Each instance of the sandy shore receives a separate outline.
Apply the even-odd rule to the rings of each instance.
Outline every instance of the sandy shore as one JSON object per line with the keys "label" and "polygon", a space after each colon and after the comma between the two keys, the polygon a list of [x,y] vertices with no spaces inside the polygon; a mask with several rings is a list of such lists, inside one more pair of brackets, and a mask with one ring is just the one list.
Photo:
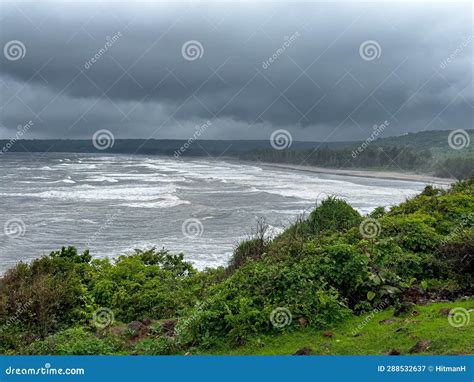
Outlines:
{"label": "sandy shore", "polygon": [[432,184],[449,185],[457,180],[454,179],[442,178],[411,173],[394,172],[388,171],[339,169],[334,169],[311,166],[273,163],[260,162],[244,161],[246,163],[258,164],[263,166],[284,169],[289,169],[308,172],[329,174],[359,177],[396,180],[422,182],[428,184]]}

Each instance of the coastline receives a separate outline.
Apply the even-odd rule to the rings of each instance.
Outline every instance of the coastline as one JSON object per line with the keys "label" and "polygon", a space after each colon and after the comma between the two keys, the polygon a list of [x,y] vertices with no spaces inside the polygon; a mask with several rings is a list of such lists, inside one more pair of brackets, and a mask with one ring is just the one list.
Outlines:
{"label": "coastline", "polygon": [[256,164],[266,167],[270,167],[282,169],[302,171],[316,173],[358,177],[406,181],[411,181],[432,184],[449,185],[457,181],[456,179],[448,178],[442,178],[426,175],[411,173],[394,172],[390,171],[370,170],[335,169],[320,167],[277,163],[248,161],[242,160],[241,163]]}

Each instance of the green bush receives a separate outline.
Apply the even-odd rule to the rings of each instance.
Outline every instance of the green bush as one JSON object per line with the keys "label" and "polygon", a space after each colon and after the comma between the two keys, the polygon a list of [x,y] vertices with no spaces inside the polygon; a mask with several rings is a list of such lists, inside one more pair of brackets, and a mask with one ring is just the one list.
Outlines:
{"label": "green bush", "polygon": [[229,263],[228,269],[228,273],[231,273],[235,270],[243,265],[247,260],[252,259],[259,259],[263,255],[266,250],[266,241],[262,238],[256,238],[247,240],[240,243],[235,250],[231,259]]}
{"label": "green bush", "polygon": [[346,231],[353,227],[358,226],[362,220],[362,218],[358,212],[349,205],[346,201],[331,197],[324,199],[321,203],[310,215],[308,220],[308,224],[312,234],[320,234],[324,232],[336,232],[334,231],[342,232]]}
{"label": "green bush", "polygon": [[395,238],[399,246],[406,251],[413,251],[418,253],[425,252],[433,252],[438,246],[442,239],[441,235],[437,233],[434,227],[435,223],[435,218],[431,216],[419,213],[415,214],[394,217],[390,216],[386,216],[380,220],[381,226],[381,236],[384,238]]}
{"label": "green bush", "polygon": [[16,325],[25,333],[32,332],[35,336],[44,337],[50,333],[59,330],[77,322],[82,322],[86,317],[86,306],[87,302],[86,291],[82,276],[84,267],[88,266],[88,252],[80,255],[74,248],[64,249],[60,252],[53,252],[51,256],[34,260],[30,265],[21,263],[8,271],[0,280],[0,323],[7,323],[13,319],[14,323],[6,326]]}
{"label": "green bush", "polygon": [[134,346],[134,352],[138,354],[149,355],[170,355],[179,354],[179,350],[174,339],[174,338],[164,336],[157,338],[147,338],[140,341]]}
{"label": "green bush", "polygon": [[[327,286],[319,272],[313,272],[304,263],[274,263],[263,261],[249,262],[238,270],[229,278],[223,282],[210,288],[209,297],[195,307],[182,319],[178,321],[177,329],[179,341],[185,344],[212,345],[224,340],[234,344],[241,344],[253,335],[277,331],[270,320],[271,312],[278,308],[288,309],[293,319],[292,324],[287,325],[286,329],[293,328],[298,319],[304,319],[316,326],[325,325],[342,319],[348,311],[343,300],[340,299],[337,290]],[[314,261],[313,265],[320,270],[318,262]]]}
{"label": "green bush", "polygon": [[120,256],[113,265],[106,261],[96,263],[94,273],[88,285],[92,297],[98,306],[106,307],[114,311],[116,319],[126,322],[147,318],[158,319],[176,316],[177,312],[192,305],[197,295],[202,291],[203,285],[197,282],[202,278],[190,264],[183,261],[183,255],[172,256],[166,251],[157,252],[153,249],[148,251],[137,251],[134,255],[126,256]]}
{"label": "green bush", "polygon": [[24,349],[24,354],[33,355],[45,354],[66,355],[99,355],[112,354],[117,351],[116,346],[108,340],[98,338],[93,334],[80,327],[73,327],[57,333],[44,339],[44,340],[35,342]]}

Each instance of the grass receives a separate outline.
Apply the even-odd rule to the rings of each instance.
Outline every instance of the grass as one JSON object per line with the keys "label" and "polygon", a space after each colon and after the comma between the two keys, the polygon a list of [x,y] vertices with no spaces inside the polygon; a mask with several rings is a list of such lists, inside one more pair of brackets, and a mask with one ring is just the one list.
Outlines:
{"label": "grass", "polygon": [[[377,314],[360,329],[358,337],[353,335],[359,324],[363,324],[368,314],[349,319],[340,325],[322,330],[307,328],[294,332],[289,332],[271,336],[261,336],[236,349],[222,349],[210,353],[215,354],[242,355],[289,355],[304,347],[312,349],[314,355],[384,355],[394,348],[404,355],[419,341],[426,340],[432,341],[425,351],[416,354],[444,355],[465,354],[474,354],[474,298],[462,301],[434,303],[422,306],[416,306],[412,312],[398,317],[393,316],[394,309],[390,308]],[[472,310],[469,323],[461,327],[452,327],[448,321],[448,317],[439,311],[443,308],[453,309],[458,307]],[[322,335],[329,331],[333,334],[330,338]],[[379,323],[383,320],[391,320],[386,323]]]}

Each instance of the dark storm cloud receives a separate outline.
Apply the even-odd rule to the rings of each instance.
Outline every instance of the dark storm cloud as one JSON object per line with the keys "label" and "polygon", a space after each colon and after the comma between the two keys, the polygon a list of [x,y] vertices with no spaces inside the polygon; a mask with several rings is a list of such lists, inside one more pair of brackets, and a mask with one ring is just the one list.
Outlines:
{"label": "dark storm cloud", "polygon": [[[30,119],[37,120],[31,136],[52,137],[88,137],[99,128],[109,128],[119,137],[187,138],[195,125],[207,119],[215,122],[204,138],[267,138],[272,129],[283,127],[291,131],[295,139],[322,140],[365,138],[373,124],[391,120],[390,128],[384,133],[391,135],[426,129],[471,128],[473,114],[471,5],[467,4],[427,4],[358,5],[319,3],[238,5],[222,4],[165,4],[81,3],[74,5],[35,2],[6,4],[1,11],[1,46],[12,40],[20,40],[26,48],[25,58],[13,61],[1,56],[2,116],[1,136],[9,136],[18,124]],[[187,61],[182,54],[182,45],[191,40],[197,40],[203,46],[202,58]],[[369,40],[375,40],[375,60],[364,60],[359,51],[360,45]]]}

